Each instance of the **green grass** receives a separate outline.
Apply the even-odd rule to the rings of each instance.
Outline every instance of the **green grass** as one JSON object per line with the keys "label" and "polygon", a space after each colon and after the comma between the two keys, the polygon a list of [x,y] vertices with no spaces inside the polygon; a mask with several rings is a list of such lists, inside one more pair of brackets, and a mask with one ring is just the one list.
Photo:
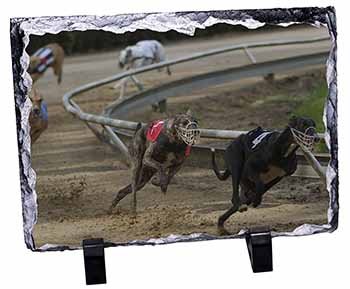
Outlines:
{"label": "green grass", "polygon": [[325,129],[323,122],[323,115],[324,107],[326,99],[328,93],[328,89],[326,81],[319,82],[319,84],[305,99],[296,109],[292,114],[299,116],[303,116],[312,118],[316,123],[316,127],[318,132],[323,133]]}
{"label": "green grass", "polygon": [[[316,128],[319,133],[324,133],[325,129],[323,122],[323,114],[326,98],[328,93],[328,89],[326,81],[324,80],[312,90],[310,94],[304,98],[305,100],[294,110],[292,114],[298,116],[303,116],[312,118],[316,123]],[[320,142],[322,143],[317,144],[315,148],[315,152],[328,152],[327,148],[324,142]]]}

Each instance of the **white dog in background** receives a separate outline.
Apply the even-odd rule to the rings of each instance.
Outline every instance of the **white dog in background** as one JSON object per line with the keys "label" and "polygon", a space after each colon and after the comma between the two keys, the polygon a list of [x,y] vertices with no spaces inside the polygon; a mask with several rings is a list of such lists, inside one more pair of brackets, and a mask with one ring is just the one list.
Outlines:
{"label": "white dog in background", "polygon": [[[120,52],[118,63],[120,68],[126,70],[134,68],[138,68],[156,63],[158,63],[166,60],[165,50],[161,43],[155,40],[146,40],[142,41],[138,41],[135,45],[127,47]],[[140,81],[139,82],[135,76],[131,76],[124,79],[120,82],[116,84],[114,88],[121,86],[120,99],[123,99],[129,77],[133,81],[136,86],[141,90],[144,88]],[[172,74],[171,73],[169,67],[166,68],[168,75]]]}

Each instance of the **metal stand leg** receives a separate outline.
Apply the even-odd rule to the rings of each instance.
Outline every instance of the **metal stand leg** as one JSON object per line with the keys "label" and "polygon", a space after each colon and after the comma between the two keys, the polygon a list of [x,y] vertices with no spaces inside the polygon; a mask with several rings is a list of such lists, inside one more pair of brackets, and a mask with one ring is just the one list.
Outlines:
{"label": "metal stand leg", "polygon": [[253,228],[248,231],[246,235],[246,241],[250,259],[253,272],[255,273],[264,272],[268,272],[273,270],[272,251],[272,242],[271,233],[269,228]]}
{"label": "metal stand leg", "polygon": [[104,239],[84,239],[83,242],[84,261],[85,267],[86,285],[106,284],[106,271],[105,267],[104,246]]}

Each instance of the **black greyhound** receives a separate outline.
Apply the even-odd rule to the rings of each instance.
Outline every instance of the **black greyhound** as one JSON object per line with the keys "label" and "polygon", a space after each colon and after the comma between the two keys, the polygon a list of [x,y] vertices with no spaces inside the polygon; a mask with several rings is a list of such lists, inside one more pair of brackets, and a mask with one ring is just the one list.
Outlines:
{"label": "black greyhound", "polygon": [[289,121],[288,125],[282,132],[272,131],[267,131],[259,127],[247,133],[240,136],[229,144],[226,149],[224,157],[227,169],[221,173],[215,161],[215,149],[212,149],[212,161],[213,169],[217,177],[221,180],[226,180],[231,174],[232,180],[233,193],[231,201],[232,205],[218,220],[218,228],[221,233],[228,233],[224,228],[224,222],[233,214],[238,211],[246,211],[249,204],[255,207],[259,206],[262,200],[263,194],[280,181],[283,177],[292,175],[297,170],[297,159],[296,152],[300,145],[302,145],[312,150],[313,143],[319,141],[315,126],[313,119],[293,116]]}

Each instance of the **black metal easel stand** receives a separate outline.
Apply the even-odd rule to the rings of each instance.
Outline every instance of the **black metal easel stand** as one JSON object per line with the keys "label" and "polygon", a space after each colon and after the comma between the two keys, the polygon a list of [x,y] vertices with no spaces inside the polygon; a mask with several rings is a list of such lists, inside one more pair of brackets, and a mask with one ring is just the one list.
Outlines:
{"label": "black metal easel stand", "polygon": [[255,228],[249,229],[246,235],[246,241],[250,259],[252,268],[254,273],[264,272],[268,272],[273,270],[272,252],[272,243],[271,232],[269,228],[264,227],[262,228]]}
{"label": "black metal easel stand", "polygon": [[[250,259],[252,268],[254,273],[273,271],[272,252],[272,243],[271,232],[269,228],[251,228],[246,234],[246,241]],[[86,285],[106,284],[106,275],[104,249],[105,244],[103,239],[85,239],[83,242],[84,261],[85,267]]]}
{"label": "black metal easel stand", "polygon": [[106,282],[105,255],[104,257],[104,239],[84,239],[83,242],[84,261],[85,267],[86,284],[88,285],[105,284]]}

